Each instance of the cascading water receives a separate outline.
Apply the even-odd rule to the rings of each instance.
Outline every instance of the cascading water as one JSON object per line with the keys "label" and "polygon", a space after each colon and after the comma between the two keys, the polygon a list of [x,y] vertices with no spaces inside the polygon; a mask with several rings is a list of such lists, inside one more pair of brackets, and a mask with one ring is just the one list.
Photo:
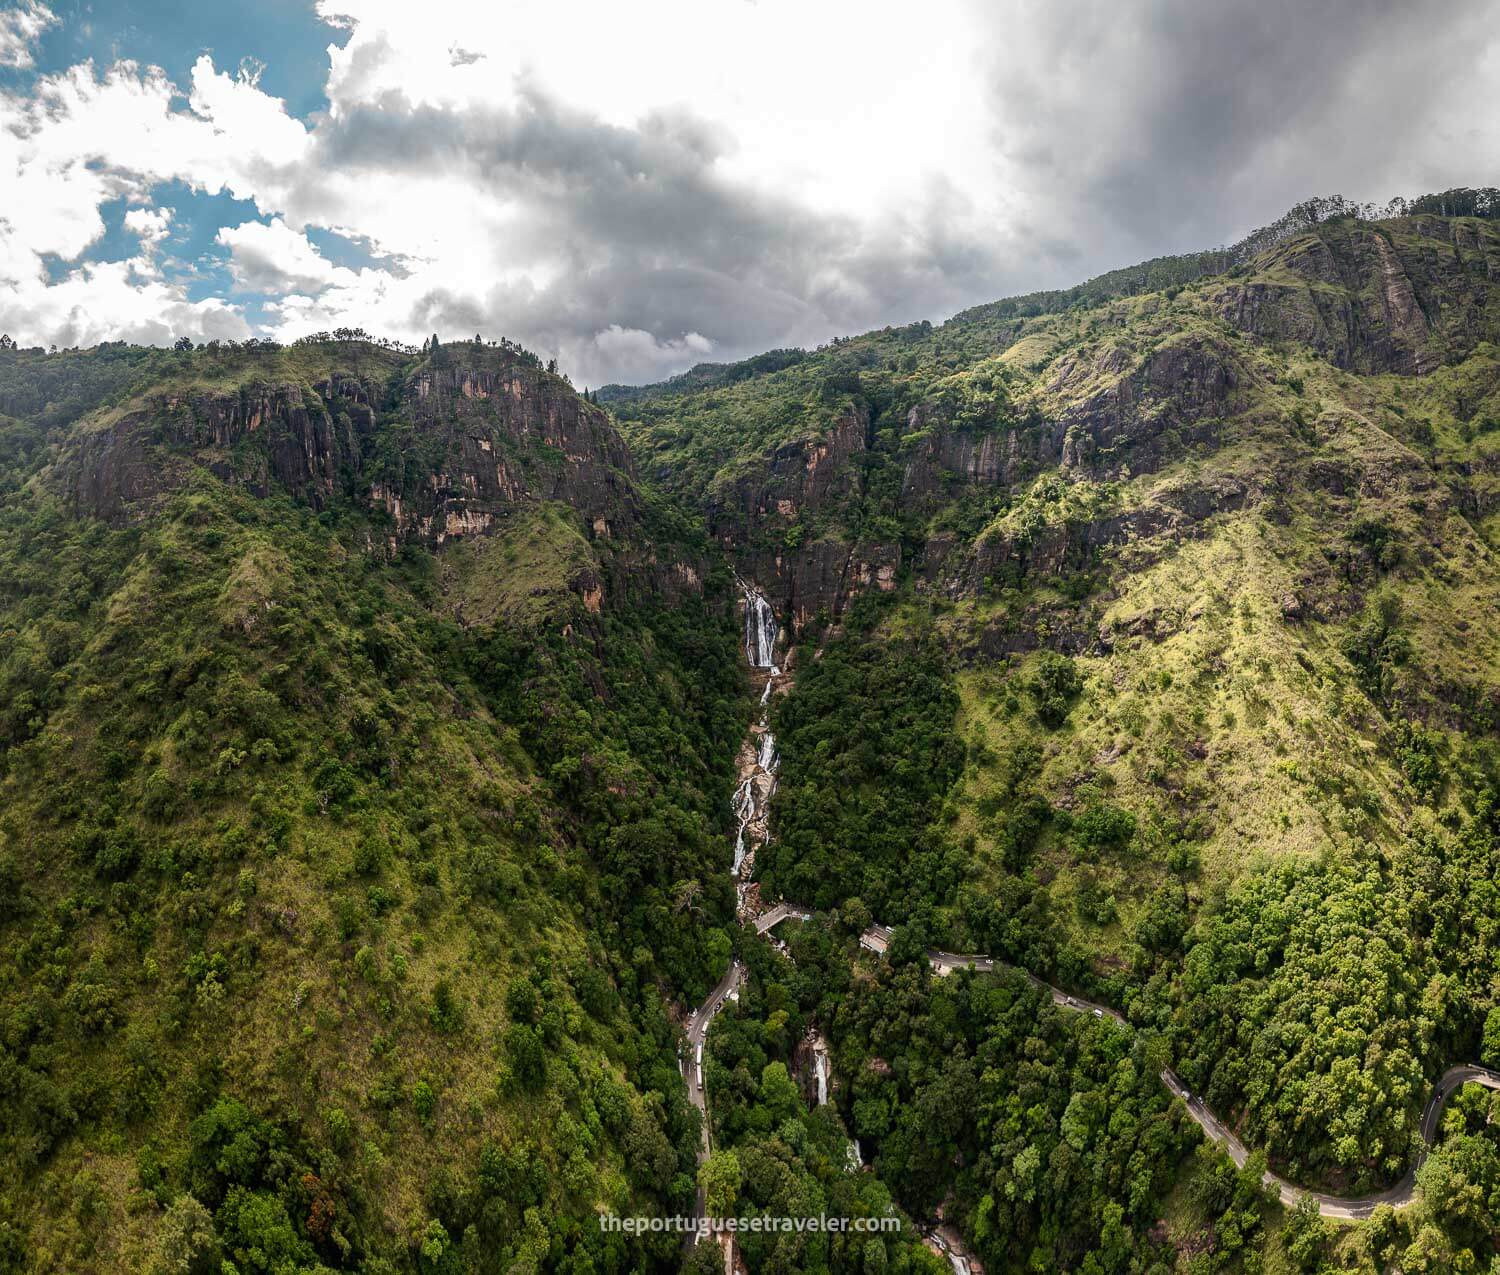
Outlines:
{"label": "cascading water", "polygon": [[733,875],[738,878],[747,851],[746,842],[746,832],[756,815],[754,789],[755,776],[752,774],[745,779],[737,790],[733,802],[733,810],[738,823],[733,864]]}
{"label": "cascading water", "polygon": [[769,603],[759,591],[745,584],[744,593],[746,606],[745,627],[746,654],[752,668],[774,668],[774,648],[778,630],[773,611]]}
{"label": "cascading water", "polygon": [[815,1073],[817,1089],[817,1102],[819,1106],[826,1105],[828,1098],[828,1060],[826,1054],[819,1052],[815,1054]]}
{"label": "cascading water", "polygon": [[753,850],[769,836],[765,823],[769,800],[775,789],[775,775],[778,763],[775,738],[769,728],[769,700],[781,671],[775,662],[775,645],[779,632],[772,607],[760,591],[740,580],[745,604],[745,647],[747,659],[752,668],[767,670],[767,679],[760,698],[762,711],[758,723],[752,728],[751,751],[742,764],[742,780],[734,799],[733,809],[738,825],[734,850],[733,871],[742,901],[748,889],[748,878],[753,871]]}

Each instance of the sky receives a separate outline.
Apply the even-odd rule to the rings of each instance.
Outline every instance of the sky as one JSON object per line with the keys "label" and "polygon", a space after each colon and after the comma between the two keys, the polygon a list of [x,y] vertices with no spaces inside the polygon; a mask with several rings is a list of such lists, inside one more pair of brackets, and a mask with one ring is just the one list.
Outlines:
{"label": "sky", "polygon": [[690,366],[956,312],[1003,296],[1068,284],[1141,259],[1229,243],[1312,194],[1374,200],[1496,181],[1500,142],[1500,11],[1495,0],[1130,0],[630,0],[48,0],[0,1],[0,328],[28,346],[297,336],[345,325],[400,339],[505,335],[558,362],[579,385],[656,380]]}

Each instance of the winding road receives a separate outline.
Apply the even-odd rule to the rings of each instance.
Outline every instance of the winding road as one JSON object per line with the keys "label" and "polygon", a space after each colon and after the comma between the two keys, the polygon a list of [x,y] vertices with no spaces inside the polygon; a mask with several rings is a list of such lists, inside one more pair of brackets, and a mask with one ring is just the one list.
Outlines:
{"label": "winding road", "polygon": [[[1267,1171],[1264,1180],[1286,1206],[1294,1207],[1305,1197],[1315,1201],[1321,1216],[1349,1220],[1367,1219],[1380,1205],[1403,1209],[1415,1199],[1416,1175],[1436,1134],[1446,1102],[1467,1082],[1500,1091],[1500,1072],[1469,1063],[1451,1066],[1438,1081],[1423,1110],[1420,1125],[1422,1143],[1405,1176],[1384,1192],[1358,1197],[1344,1197],[1303,1189]],[[737,958],[703,1004],[687,1019],[685,1051],[680,1063],[691,1101],[703,1113],[700,1164],[711,1151],[702,1062],[706,1037],[713,1019],[726,1002],[737,997],[745,969]],[[774,663],[774,649],[779,635],[771,609],[757,589],[741,582],[746,604],[746,655],[752,669],[768,673],[760,704],[766,705],[782,671]],[[1242,1168],[1250,1154],[1235,1134],[1168,1068],[1159,1073],[1163,1085],[1183,1103],[1189,1117]],[[763,805],[753,798],[754,784],[744,785],[745,801],[736,805],[742,822],[734,869],[743,905],[754,858],[752,846],[747,855],[746,832],[751,829],[761,840],[769,836]],[[1129,1030],[1129,1024],[1117,1010],[1072,995],[1023,970],[1019,972],[1063,1010],[1105,1018]],[[775,754],[765,712],[749,737],[749,754],[763,779],[764,802],[774,789]],[[1013,967],[990,956],[929,949],[926,958],[940,976],[962,969],[987,972]],[[783,901],[750,918],[757,933],[764,936],[785,920],[811,921],[813,909]],[[886,951],[895,934],[890,927],[874,923],[861,934],[860,945],[878,954]],[[706,1213],[701,1186],[696,1200],[699,1219]],[[732,1251],[726,1247],[726,1267]]]}
{"label": "winding road", "polygon": [[[1500,1091],[1500,1072],[1473,1064],[1453,1065],[1440,1077],[1423,1110],[1419,1128],[1423,1145],[1404,1177],[1384,1192],[1358,1197],[1343,1197],[1301,1188],[1268,1171],[1263,1179],[1287,1207],[1295,1207],[1304,1197],[1315,1200],[1322,1216],[1350,1220],[1366,1219],[1382,1204],[1400,1210],[1414,1200],[1416,1175],[1437,1132],[1443,1110],[1454,1093],[1468,1082]],[[1186,1112],[1211,1140],[1221,1145],[1237,1167],[1244,1167],[1250,1154],[1238,1137],[1212,1113],[1199,1096],[1193,1095],[1169,1067],[1159,1074],[1163,1085],[1185,1104]],[[1047,992],[1057,1007],[1109,1020],[1128,1028],[1129,1024],[1115,1009],[1072,995],[1025,971],[1019,971],[1035,986]],[[965,955],[930,948],[926,954],[929,963],[939,975],[962,969],[986,972],[1013,967],[988,955]],[[757,931],[761,933],[788,918],[810,919],[809,908],[783,903],[764,914],[765,928],[757,921]],[[892,928],[873,923],[860,937],[862,947],[883,954],[893,937]]]}

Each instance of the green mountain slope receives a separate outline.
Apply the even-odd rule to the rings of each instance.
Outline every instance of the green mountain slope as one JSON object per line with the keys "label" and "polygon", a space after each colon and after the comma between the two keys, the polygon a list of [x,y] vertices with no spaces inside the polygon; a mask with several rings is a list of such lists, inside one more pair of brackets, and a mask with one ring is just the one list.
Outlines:
{"label": "green mountain slope", "polygon": [[[1500,912],[1488,885],[1500,863],[1494,811],[1500,786],[1496,476],[1500,471],[1500,228],[1490,216],[1443,216],[1422,201],[1413,213],[1375,221],[1339,215],[1271,237],[1225,273],[1191,270],[1162,289],[1076,297],[1061,309],[986,306],[939,327],[916,325],[837,342],[777,371],[664,387],[614,404],[644,474],[700,502],[713,534],[799,636],[796,689],[773,722],[785,752],[771,845],[757,857],[763,895],[910,919],[914,944],[996,953],[1114,1003],[1158,1039],[1186,1083],[1292,1180],[1352,1193],[1394,1181],[1411,1159],[1420,1104],[1447,1063],[1500,1049],[1483,1031],[1497,1004],[1490,946]],[[1014,1190],[958,1147],[948,1187],[967,1212],[965,1235],[984,1235],[987,1193]],[[1156,1205],[1146,1202],[1130,1224],[1149,1229]],[[1405,1214],[1406,1241],[1414,1244],[1424,1218]],[[918,1050],[897,1067],[936,1065]],[[1006,1264],[995,1239],[978,1256]]]}
{"label": "green mountain slope", "polygon": [[[1348,1195],[1374,1192],[1406,1172],[1431,1084],[1455,1060],[1500,1062],[1500,683],[1500,227],[1489,192],[1449,192],[1380,211],[1316,200],[1233,248],[1143,263],[1062,292],[1004,300],[957,316],[600,392],[608,412],[509,342],[397,347],[349,334],[294,345],[0,353],[0,1270],[583,1272],[722,1269],[718,1247],[601,1230],[599,1214],[692,1215],[699,1182],[718,1212],[909,1218],[904,1236],[754,1236],[736,1249],[748,1271],[934,1271],[945,1263],[909,1224],[938,1225],[991,1271],[1468,1270],[1495,1261],[1496,1109],[1468,1090],[1449,1104],[1414,1207],[1341,1230],[1265,1198],[1258,1159],[1237,1173],[1156,1078],[1164,1066],[1288,1180]],[[753,856],[760,895],[818,909],[772,942],[739,923],[731,874],[738,754],[755,759],[763,710],[780,754],[768,841]],[[704,1041],[711,1159],[679,1069],[680,1025],[735,956],[744,978]],[[783,628],[767,710],[745,679],[738,577],[766,594]],[[1119,1010],[1130,1026],[1061,1008],[1017,973],[937,975],[930,947],[987,953]],[[872,919],[895,926],[883,953],[859,944]]]}
{"label": "green mountain slope", "polygon": [[[704,573],[703,545],[638,494],[625,452],[599,413],[515,351],[452,346],[430,357],[339,342],[280,350],[159,353],[132,361],[132,379],[76,421],[14,420],[5,425],[0,860],[4,873],[3,1186],[7,1269],[169,1269],[497,1269],[677,1262],[673,1239],[643,1248],[597,1231],[594,1209],[658,1212],[690,1204],[697,1124],[678,1077],[666,1002],[699,996],[723,968],[732,901],[719,869],[742,691],[725,573]],[[5,377],[23,381],[34,356],[11,354]],[[467,531],[487,521],[500,527],[476,544]]]}

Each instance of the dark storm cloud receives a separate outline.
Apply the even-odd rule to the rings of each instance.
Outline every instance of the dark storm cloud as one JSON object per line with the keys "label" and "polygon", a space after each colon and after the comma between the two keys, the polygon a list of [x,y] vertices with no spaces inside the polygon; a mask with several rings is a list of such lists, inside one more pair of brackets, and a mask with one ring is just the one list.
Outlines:
{"label": "dark storm cloud", "polygon": [[[856,328],[929,315],[999,281],[998,258],[988,244],[955,238],[948,229],[950,207],[963,203],[958,191],[936,184],[917,222],[874,231],[853,217],[813,214],[790,199],[728,183],[714,167],[728,141],[716,128],[682,110],[652,115],[633,128],[615,127],[564,105],[535,87],[523,87],[516,106],[456,109],[408,103],[396,94],[320,126],[310,173],[337,171],[399,186],[400,176],[439,172],[460,177],[507,211],[504,247],[516,264],[555,260],[559,282],[543,289],[494,287],[479,314],[472,300],[434,293],[425,299],[427,321],[498,331],[567,352],[581,379],[592,381],[659,373],[666,367],[619,366],[620,356],[593,349],[594,335],[614,324],[672,342],[693,331],[712,339],[716,357],[738,357],[776,344],[815,342]],[[294,215],[314,221],[330,214],[316,181],[308,181],[293,200]]]}
{"label": "dark storm cloud", "polygon": [[[974,167],[995,166],[1010,196],[1004,226],[985,224],[953,181],[928,178],[908,211],[870,219],[809,210],[790,192],[752,190],[724,178],[719,163],[734,139],[684,108],[659,112],[629,127],[608,124],[523,81],[512,106],[416,106],[396,92],[320,123],[315,155],[290,209],[300,220],[327,220],[316,173],[365,174],[387,192],[406,174],[456,176],[505,214],[495,231],[504,258],[521,267],[547,262],[548,286],[497,286],[460,296],[435,289],[422,299],[417,327],[506,334],[553,352],[583,381],[650,378],[676,370],[699,357],[681,338],[699,332],[721,359],[953,311],[1012,292],[1065,285],[1133,260],[1230,241],[1314,193],[1374,198],[1487,179],[1461,144],[1461,123],[1443,116],[1455,87],[1471,82],[1488,39],[1492,0],[1405,4],[1393,0],[1224,4],[1169,0],[1123,5],[1039,2],[999,5],[975,2],[992,115],[992,152],[974,156]],[[655,338],[599,343],[595,337],[613,326]]]}
{"label": "dark storm cloud", "polygon": [[1340,193],[1363,200],[1417,192],[1415,186],[1482,182],[1490,157],[1466,153],[1450,134],[1455,103],[1487,111],[1480,99],[1453,91],[1476,82],[1477,62],[1494,36],[1493,0],[1337,0],[1331,3],[1273,0],[1229,5],[1181,0],[1150,0],[1131,6],[1047,3],[976,7],[994,33],[991,73],[997,152],[1013,165],[1033,218],[1059,218],[1091,271],[1124,261],[1100,257],[1098,249],[1146,255],[1213,245],[1273,219],[1289,205],[1310,195]]}

